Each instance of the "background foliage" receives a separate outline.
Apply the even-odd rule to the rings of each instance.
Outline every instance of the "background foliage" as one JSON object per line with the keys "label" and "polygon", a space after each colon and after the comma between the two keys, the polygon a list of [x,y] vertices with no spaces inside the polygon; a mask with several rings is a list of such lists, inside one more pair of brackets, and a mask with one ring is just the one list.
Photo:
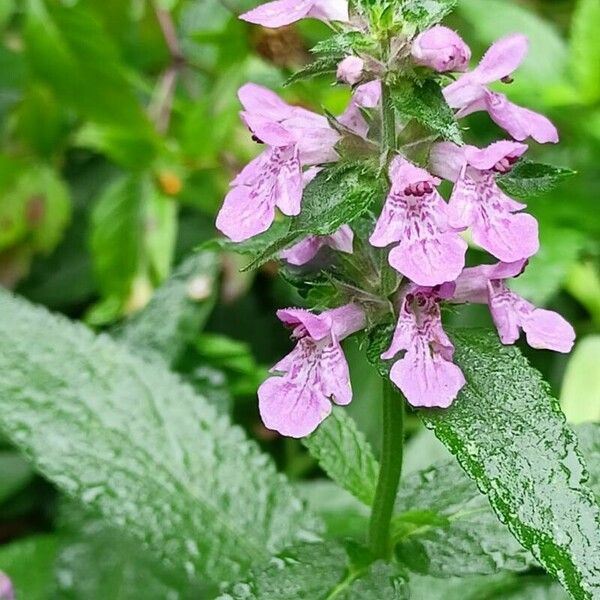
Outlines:
{"label": "background foliage", "polygon": [[[337,413],[306,444],[274,437],[259,424],[255,392],[267,368],[288,349],[286,334],[274,317],[275,308],[303,302],[292,287],[276,276],[276,264],[267,262],[258,271],[239,271],[249,260],[225,249],[197,250],[215,237],[214,218],[231,178],[258,151],[238,119],[237,87],[248,80],[282,91],[288,101],[340,114],[348,101],[349,91],[326,78],[281,85],[312,58],[308,50],[329,33],[322,23],[310,22],[275,31],[248,26],[236,18],[253,0],[4,0],[0,3],[0,283],[29,300],[105,333],[100,337],[3,294],[0,303],[0,409],[7,438],[0,438],[0,570],[11,572],[21,598],[279,598],[297,585],[296,598],[317,598],[328,585],[331,598],[563,598],[563,591],[542,575],[535,558],[552,571],[543,557],[544,510],[554,512],[563,523],[578,517],[570,512],[571,500],[533,510],[510,527],[525,551],[495,518],[486,500],[442,447],[412,416],[410,419],[407,489],[398,497],[397,551],[414,573],[409,579],[376,562],[362,567],[358,550],[340,540],[362,534],[378,465],[366,442],[377,452],[381,400],[377,373],[355,343],[348,343],[356,399],[346,412],[356,420],[349,424]],[[478,57],[497,36],[519,30],[530,36],[531,53],[507,92],[512,99],[547,114],[561,129],[562,144],[532,148],[532,160],[577,170],[577,175],[552,191],[535,196],[528,204],[540,223],[542,250],[516,284],[518,292],[539,305],[556,308],[576,326],[580,338],[572,356],[521,350],[550,384],[571,424],[600,421],[600,5],[597,0],[461,0],[447,23],[460,29]],[[431,425],[482,488],[496,485],[483,447],[473,452],[458,411],[449,423]],[[535,420],[524,419],[523,457],[537,450],[526,443],[528,431],[541,424],[565,438],[564,456],[572,452],[569,434],[554,411],[540,400],[548,391],[530,388]],[[579,429],[596,497],[600,472],[598,435],[591,424]],[[446,316],[454,327],[489,326],[487,311],[475,306]],[[467,122],[481,143],[491,142],[498,133],[485,115],[475,115]],[[291,545],[279,559],[296,570],[292,573],[267,559],[292,544],[328,536],[339,541],[322,547]],[[519,488],[490,495],[495,510],[518,509]],[[585,547],[556,568],[581,573]],[[450,495],[437,499],[430,487],[445,479],[455,485]],[[517,472],[525,466],[515,456],[509,467]],[[309,510],[298,500],[298,490],[309,500]],[[502,443],[492,427],[487,439]],[[473,532],[487,532],[484,546]],[[478,338],[483,354],[491,341]]]}

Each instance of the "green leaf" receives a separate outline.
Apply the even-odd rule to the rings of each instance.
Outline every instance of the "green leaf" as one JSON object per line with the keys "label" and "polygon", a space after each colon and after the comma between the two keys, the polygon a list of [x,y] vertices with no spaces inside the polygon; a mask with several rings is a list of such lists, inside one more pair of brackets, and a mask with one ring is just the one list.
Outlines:
{"label": "green leaf", "polygon": [[446,410],[422,410],[421,415],[427,425],[458,459],[462,467],[488,497],[499,518],[505,522],[517,540],[527,548],[552,576],[556,576],[575,599],[590,599],[595,597],[600,589],[600,512],[591,492],[585,485],[584,467],[577,450],[577,438],[565,424],[558,402],[549,395],[548,388],[537,371],[533,370],[515,347],[503,347],[495,334],[473,329],[454,333],[456,348],[455,360],[465,374],[467,384],[452,407]]}
{"label": "green leaf", "polygon": [[592,103],[600,99],[600,58],[600,40],[597,35],[600,27],[600,4],[595,0],[579,0],[573,16],[570,47],[571,53],[571,63],[573,72],[583,98],[587,103]]}
{"label": "green leaf", "polygon": [[126,344],[138,354],[144,357],[161,356],[169,366],[174,366],[188,345],[192,343],[211,313],[216,297],[218,269],[218,255],[209,251],[203,251],[190,256],[178,267],[171,278],[157,290],[148,305],[140,312],[129,318],[115,333],[115,337]]}
{"label": "green leaf", "polygon": [[438,577],[485,575],[506,571],[524,571],[533,563],[531,556],[514,538],[505,526],[497,518],[491,508],[488,500],[462,471],[457,463],[445,461],[404,479],[396,503],[395,512],[399,513],[394,522],[397,529],[397,541],[396,552],[399,559],[413,571]]}
{"label": "green leaf", "polygon": [[364,436],[358,429],[354,420],[346,414],[343,408],[334,407],[332,414],[325,420],[313,434],[301,441],[307,447],[312,456],[316,458],[323,470],[339,485],[367,505],[372,505],[374,498],[379,466],[371,448]]}
{"label": "green leaf", "polygon": [[140,270],[143,256],[142,230],[143,222],[143,183],[139,177],[124,176],[111,183],[102,194],[94,207],[91,218],[91,246],[96,275],[103,294],[108,297],[115,296],[123,300],[129,295],[133,280]]}
{"label": "green leaf", "polygon": [[350,224],[368,211],[377,198],[383,196],[384,191],[372,170],[366,165],[343,164],[323,171],[305,188],[301,214],[289,220],[289,230],[282,225],[276,233],[269,232],[235,246],[236,250],[244,254],[249,252],[248,248],[256,249],[257,244],[262,248],[245,269],[255,268],[276,257],[281,250],[292,245],[307,235],[329,235],[345,224]]}
{"label": "green leaf", "polygon": [[563,380],[560,398],[561,406],[566,415],[568,422],[576,424],[586,422],[600,421],[600,371],[597,367],[600,363],[600,335],[590,335],[579,341],[569,360]]}
{"label": "green leaf", "polygon": [[0,504],[20,490],[32,480],[34,474],[32,469],[25,459],[19,453],[12,451],[0,451]]}
{"label": "green leaf", "polygon": [[497,180],[500,186],[507,194],[516,196],[520,198],[526,199],[538,196],[552,190],[566,179],[575,175],[576,172],[569,169],[556,167],[549,165],[531,162],[526,160],[521,160],[514,168],[511,172],[498,178]]}
{"label": "green leaf", "polygon": [[363,539],[368,528],[369,510],[366,505],[328,479],[319,479],[298,482],[298,486],[303,497],[307,499],[309,508],[322,519],[325,525],[327,539],[333,539],[342,540],[350,538],[357,539]]}
{"label": "green leaf", "polygon": [[35,75],[49,85],[63,102],[79,111],[86,117],[108,124],[119,124],[147,138],[152,138],[153,134],[150,124],[138,99],[129,82],[128,77],[112,39],[106,34],[92,14],[81,5],[67,7],[41,0],[28,0],[27,19],[25,30],[25,47],[26,57]]}
{"label": "green leaf", "polygon": [[338,600],[401,600],[408,597],[404,581],[391,565],[381,562],[368,566],[352,564],[351,556],[342,545],[330,544],[304,544],[290,548],[272,560],[272,564],[265,569],[253,571],[251,579],[245,583],[237,584],[216,600],[305,600],[309,599]]}
{"label": "green leaf", "polygon": [[444,139],[462,145],[462,137],[460,129],[453,112],[444,99],[441,88],[435,81],[429,80],[421,85],[405,82],[393,90],[393,95],[392,99],[395,107],[401,117],[415,120]]}
{"label": "green leaf", "polygon": [[47,600],[52,597],[53,581],[53,567],[59,539],[53,535],[35,535],[0,547],[0,571],[4,571],[11,578],[15,591],[15,596],[20,599],[27,600]]}
{"label": "green leaf", "polygon": [[241,572],[316,527],[314,519],[305,513],[302,502],[264,454],[201,397],[158,362],[144,362],[105,336],[94,336],[89,330],[4,293],[0,297],[0,373],[0,427],[32,459],[37,469],[69,496],[75,497],[136,539],[178,573],[187,573],[191,579],[219,581],[239,577]]}
{"label": "green leaf", "polygon": [[518,577],[508,574],[462,578],[447,578],[441,579],[430,577],[419,577],[411,576],[410,581],[411,598],[418,600],[567,600],[568,596],[559,584],[547,577],[537,576],[522,576]]}
{"label": "green leaf", "polygon": [[299,81],[304,81],[323,75],[335,73],[340,58],[334,57],[324,57],[322,58],[318,58],[310,63],[305,67],[297,71],[287,79],[284,85],[288,86]]}
{"label": "green leaf", "polygon": [[400,3],[399,11],[399,16],[405,21],[413,25],[420,31],[427,29],[438,23],[456,7],[458,0],[406,0]]}
{"label": "green leaf", "polygon": [[588,485],[594,493],[600,504],[600,423],[587,423],[577,427],[576,430],[579,440],[580,450],[585,459],[589,478]]}
{"label": "green leaf", "polygon": [[175,597],[188,599],[205,597],[197,588],[192,595],[189,583],[183,578],[170,578],[163,567],[138,542],[127,537],[125,533],[109,526],[101,520],[85,514],[78,506],[71,502],[64,507],[60,525],[60,541],[55,564],[57,596],[71,600],[93,600],[97,599],[124,600],[143,600]]}

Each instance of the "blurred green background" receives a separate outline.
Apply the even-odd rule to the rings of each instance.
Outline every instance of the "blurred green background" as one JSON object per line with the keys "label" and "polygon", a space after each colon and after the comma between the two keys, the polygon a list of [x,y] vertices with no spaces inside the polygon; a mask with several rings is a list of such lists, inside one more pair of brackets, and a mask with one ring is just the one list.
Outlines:
{"label": "blurred green background", "polygon": [[[324,106],[336,115],[344,110],[350,91],[323,78],[281,89],[286,77],[310,60],[309,48],[329,33],[326,25],[313,21],[275,31],[248,26],[235,16],[258,3],[245,0],[0,0],[0,283],[26,297],[98,329],[109,328],[145,307],[153,292],[194,249],[215,236],[214,217],[233,175],[259,150],[238,120],[237,87],[250,80],[281,91],[287,100],[317,110]],[[530,210],[540,221],[542,248],[514,287],[532,302],[561,311],[576,327],[580,341],[571,356],[523,349],[548,380],[571,421],[600,420],[600,2],[592,0],[462,0],[448,24],[460,31],[478,59],[495,38],[517,30],[529,35],[532,52],[511,85],[502,88],[513,100],[545,113],[558,125],[562,138],[559,146],[531,144],[530,159],[575,169],[579,174],[555,191],[530,202]],[[254,393],[266,369],[289,349],[286,335],[274,317],[275,308],[302,302],[291,287],[277,276],[277,266],[268,265],[257,273],[240,273],[245,259],[225,252],[219,257],[219,280],[209,292],[215,303],[203,333],[191,331],[191,347],[179,369],[198,384],[221,389],[222,406],[275,456],[280,466],[293,478],[312,477],[317,469],[296,441],[276,439],[260,426]],[[6,443],[0,446],[0,544],[56,529],[57,495]],[[379,383],[355,343],[348,346],[356,398],[350,410],[373,443],[377,445]],[[503,135],[483,113],[468,119],[470,143],[488,143]],[[469,306],[447,315],[448,321],[465,326],[489,325],[487,310]]]}

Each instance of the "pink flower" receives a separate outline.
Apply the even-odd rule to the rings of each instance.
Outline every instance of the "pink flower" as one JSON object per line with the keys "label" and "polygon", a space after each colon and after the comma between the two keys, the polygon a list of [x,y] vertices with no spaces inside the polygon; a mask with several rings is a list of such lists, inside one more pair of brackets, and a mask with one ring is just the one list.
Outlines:
{"label": "pink flower", "polygon": [[573,347],[576,335],[572,326],[561,316],[555,312],[538,308],[509,289],[504,280],[521,274],[527,262],[522,260],[511,263],[499,263],[495,265],[485,265],[466,269],[456,282],[456,290],[453,302],[464,302],[485,303],[489,304],[492,316],[503,344],[512,344],[518,340],[521,328],[525,333],[527,341],[530,346],[537,349],[548,349],[567,354]]}
{"label": "pink flower", "polygon": [[454,289],[454,284],[447,283],[435,288],[413,286],[402,302],[398,321],[390,348],[381,357],[386,360],[394,358],[400,351],[406,350],[404,357],[393,365],[390,374],[391,380],[398,386],[412,406],[446,408],[450,406],[466,382],[463,373],[453,362],[454,346],[443,329],[439,304],[440,300],[450,298]]}
{"label": "pink flower", "polygon": [[15,600],[14,591],[11,581],[6,574],[0,571],[0,600]]}
{"label": "pink flower", "polygon": [[323,247],[328,247],[341,252],[352,254],[353,250],[353,243],[354,235],[352,230],[348,225],[344,225],[333,234],[328,236],[321,236],[311,235],[280,254],[281,258],[285,260],[292,265],[299,266],[303,265],[311,261]]}
{"label": "pink flower", "polygon": [[459,109],[456,116],[461,117],[483,110],[487,111],[493,120],[515,139],[521,141],[531,137],[540,143],[558,142],[558,132],[554,125],[544,116],[511,103],[506,96],[490,90],[487,86],[496,81],[507,80],[523,61],[528,51],[528,40],[524,35],[514,34],[503,38],[493,44],[475,69],[444,89],[444,95],[451,108]]}
{"label": "pink flower", "polygon": [[390,166],[391,189],[370,240],[371,245],[378,247],[385,247],[394,242],[401,242],[390,252],[389,261],[394,268],[417,284],[424,286],[432,286],[456,279],[464,267],[467,244],[448,223],[448,207],[435,188],[441,181],[424,170],[415,166],[401,157],[396,157]]}
{"label": "pink flower", "polygon": [[293,351],[271,369],[276,375],[266,380],[258,390],[260,415],[266,427],[283,435],[298,438],[311,434],[331,412],[333,403],[344,406],[351,402],[352,396],[348,365],[340,344],[342,339],[366,327],[364,311],[357,304],[349,304],[335,309],[326,311],[318,315],[302,309],[278,310],[277,315],[282,322],[292,329],[292,338],[298,342]]}
{"label": "pink flower", "polygon": [[363,76],[365,64],[361,58],[354,56],[348,56],[339,63],[336,76],[338,80],[353,86],[360,82]]}
{"label": "pink flower", "polygon": [[381,98],[381,82],[376,80],[358,86],[354,91],[351,101],[346,110],[338,119],[339,122],[357,135],[366,138],[369,131],[369,126],[364,117],[361,109],[370,109],[378,106]]}
{"label": "pink flower", "polygon": [[482,150],[472,146],[459,147],[447,142],[436,144],[432,150],[430,157],[433,172],[449,180],[456,182],[448,207],[448,219],[450,226],[460,229],[472,227],[473,238],[474,242],[505,263],[531,257],[539,250],[538,227],[537,221],[530,215],[517,212],[527,207],[506,196],[498,186],[495,179],[498,174],[510,172],[513,164],[529,149],[525,144],[507,141],[499,141]]}
{"label": "pink flower", "polygon": [[439,72],[464,71],[468,68],[471,53],[470,49],[458,34],[446,27],[438,25],[416,36],[413,43],[411,52],[416,64],[429,67]]}
{"label": "pink flower", "polygon": [[244,109],[240,116],[252,133],[255,140],[268,146],[262,154],[247,165],[233,181],[232,186],[217,217],[216,227],[234,242],[243,241],[267,230],[274,220],[276,207],[285,215],[292,216],[300,213],[303,185],[302,166],[334,161],[338,158],[334,148],[340,136],[328,125],[326,118],[302,108],[288,105],[273,92],[255,84],[248,84],[239,89],[239,97]]}
{"label": "pink flower", "polygon": [[335,21],[347,22],[349,17],[347,0],[276,0],[260,6],[241,15],[241,19],[249,22],[271,28],[277,28],[291,24],[305,18],[315,18],[326,22]]}

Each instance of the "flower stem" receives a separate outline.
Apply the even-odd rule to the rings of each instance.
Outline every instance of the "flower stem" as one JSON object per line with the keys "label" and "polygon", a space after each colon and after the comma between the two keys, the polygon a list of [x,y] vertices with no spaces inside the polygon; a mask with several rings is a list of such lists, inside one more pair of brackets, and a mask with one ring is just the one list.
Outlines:
{"label": "flower stem", "polygon": [[369,540],[371,550],[377,558],[390,558],[392,551],[390,525],[396,496],[400,481],[403,459],[404,433],[404,407],[402,398],[389,380],[383,379],[383,424],[381,460],[379,477],[370,519]]}
{"label": "flower stem", "polygon": [[396,130],[395,113],[392,101],[391,91],[388,84],[386,82],[382,82],[382,129],[383,153],[386,159],[389,158],[390,153],[396,150]]}

